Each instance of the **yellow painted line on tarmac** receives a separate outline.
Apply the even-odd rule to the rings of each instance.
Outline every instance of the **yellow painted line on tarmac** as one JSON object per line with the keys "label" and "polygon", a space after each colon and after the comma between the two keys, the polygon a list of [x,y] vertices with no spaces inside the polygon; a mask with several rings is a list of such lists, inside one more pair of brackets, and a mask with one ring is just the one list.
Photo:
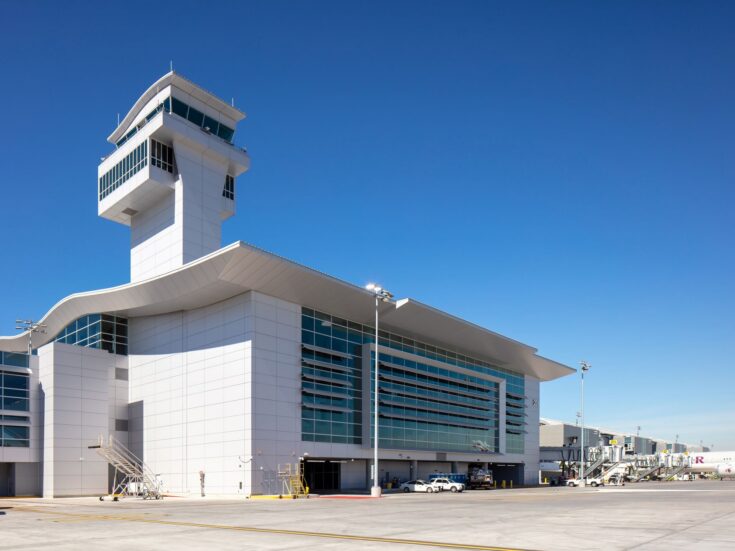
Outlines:
{"label": "yellow painted line on tarmac", "polygon": [[37,509],[33,507],[17,507],[15,511],[42,513],[57,516],[71,517],[80,520],[109,520],[135,522],[183,527],[204,528],[266,534],[301,536],[354,541],[408,545],[466,550],[491,551],[533,551],[526,549],[468,544],[405,539],[354,535],[281,529],[247,527],[230,525],[210,524],[180,521],[174,521],[145,518],[134,516],[110,515],[103,515],[80,513],[66,513]]}

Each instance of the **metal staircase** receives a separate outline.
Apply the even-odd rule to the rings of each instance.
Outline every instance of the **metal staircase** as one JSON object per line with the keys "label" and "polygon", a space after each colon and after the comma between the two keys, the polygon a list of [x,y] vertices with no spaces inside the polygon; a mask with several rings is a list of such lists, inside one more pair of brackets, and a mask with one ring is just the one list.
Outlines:
{"label": "metal staircase", "polygon": [[589,465],[585,466],[585,470],[583,474],[582,479],[586,479],[588,477],[606,461],[605,455],[600,454],[598,458],[591,463]]}
{"label": "metal staircase", "polygon": [[127,447],[110,435],[107,441],[100,435],[97,445],[88,446],[89,449],[95,449],[115,470],[112,493],[110,495],[116,502],[120,496],[140,496],[144,499],[162,499],[160,483],[153,471],[140,459],[131,452]]}
{"label": "metal staircase", "polygon": [[614,470],[620,467],[623,462],[614,462],[609,465],[604,467],[602,471],[599,476],[600,478],[604,479],[608,478],[609,475],[613,473]]}
{"label": "metal staircase", "polygon": [[637,473],[631,477],[631,481],[635,482],[639,482],[646,477],[651,475],[655,473],[663,467],[657,464],[657,465],[650,467],[646,468],[642,471]]}
{"label": "metal staircase", "polygon": [[282,483],[282,491],[281,496],[289,496],[295,499],[299,497],[308,497],[309,490],[304,478],[304,467],[302,462],[295,464],[278,465],[278,476]]}
{"label": "metal staircase", "polygon": [[689,467],[689,465],[685,463],[675,467],[672,471],[668,472],[662,480],[669,481],[674,480],[676,476],[681,473]]}

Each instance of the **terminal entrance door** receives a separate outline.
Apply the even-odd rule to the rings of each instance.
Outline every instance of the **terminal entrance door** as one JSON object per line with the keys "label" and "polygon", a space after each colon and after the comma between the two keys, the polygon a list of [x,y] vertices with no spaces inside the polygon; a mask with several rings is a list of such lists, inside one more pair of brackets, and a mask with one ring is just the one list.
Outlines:
{"label": "terminal entrance door", "polygon": [[329,491],[335,491],[340,489],[340,468],[341,464],[337,462],[308,460],[304,463],[304,477],[309,488],[310,492]]}

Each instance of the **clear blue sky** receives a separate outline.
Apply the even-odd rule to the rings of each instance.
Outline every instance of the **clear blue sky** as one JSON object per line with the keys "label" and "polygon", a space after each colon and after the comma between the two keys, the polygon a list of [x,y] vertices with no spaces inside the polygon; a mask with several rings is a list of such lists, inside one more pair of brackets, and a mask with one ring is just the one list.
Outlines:
{"label": "clear blue sky", "polygon": [[[248,112],[235,137],[252,155],[252,170],[238,180],[238,215],[224,225],[224,244],[243,240],[355,283],[379,281],[400,297],[410,296],[537,347],[541,354],[576,367],[582,358],[592,363],[587,392],[587,422],[647,435],[734,449],[735,235],[735,97],[735,4],[728,2],[234,2],[0,2],[3,124],[0,134],[0,230],[3,262],[0,271],[0,334],[13,334],[15,317],[38,318],[65,295],[127,282],[129,228],[96,217],[96,166],[110,148],[105,139],[136,98],[173,63],[176,70]],[[578,376],[542,385],[542,415],[572,421],[578,408]]]}

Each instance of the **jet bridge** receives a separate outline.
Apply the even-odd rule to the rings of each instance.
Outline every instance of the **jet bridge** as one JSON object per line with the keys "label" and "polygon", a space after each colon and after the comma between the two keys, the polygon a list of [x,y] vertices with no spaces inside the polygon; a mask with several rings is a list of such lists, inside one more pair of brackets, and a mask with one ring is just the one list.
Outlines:
{"label": "jet bridge", "polygon": [[[589,458],[584,471],[584,478],[596,477],[606,480],[615,475],[623,476],[634,482],[639,482],[648,477],[658,476],[663,480],[671,480],[687,470],[691,465],[691,458],[685,454],[670,454],[664,453],[653,455],[624,455],[624,446],[600,446],[587,448],[585,455]],[[578,472],[580,464],[576,462]]]}

